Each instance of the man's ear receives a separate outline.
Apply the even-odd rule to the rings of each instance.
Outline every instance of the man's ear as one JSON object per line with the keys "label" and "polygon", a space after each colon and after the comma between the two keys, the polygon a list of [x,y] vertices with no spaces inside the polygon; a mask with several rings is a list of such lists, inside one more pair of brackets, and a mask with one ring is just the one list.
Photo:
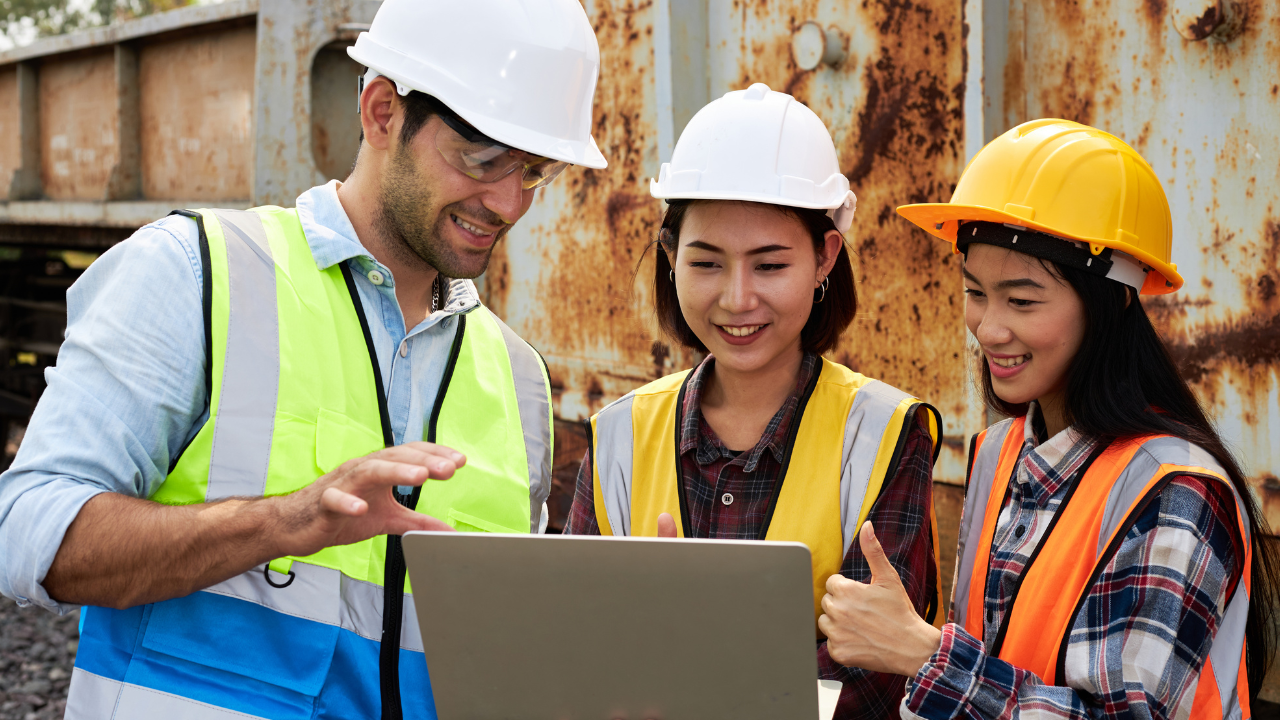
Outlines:
{"label": "man's ear", "polygon": [[384,151],[390,147],[392,134],[398,132],[402,114],[394,112],[400,104],[395,87],[387,78],[380,76],[365,86],[360,98],[360,118],[364,139],[371,147]]}

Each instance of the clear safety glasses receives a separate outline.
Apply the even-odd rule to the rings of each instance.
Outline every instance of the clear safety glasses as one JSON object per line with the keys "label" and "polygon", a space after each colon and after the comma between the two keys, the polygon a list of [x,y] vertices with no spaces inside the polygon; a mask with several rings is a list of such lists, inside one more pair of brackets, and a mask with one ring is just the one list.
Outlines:
{"label": "clear safety glasses", "polygon": [[547,186],[570,164],[521,151],[487,137],[448,110],[438,113],[444,123],[437,132],[435,137],[436,147],[448,163],[468,176],[481,182],[490,183],[498,181],[518,170],[522,172],[521,186],[526,190]]}

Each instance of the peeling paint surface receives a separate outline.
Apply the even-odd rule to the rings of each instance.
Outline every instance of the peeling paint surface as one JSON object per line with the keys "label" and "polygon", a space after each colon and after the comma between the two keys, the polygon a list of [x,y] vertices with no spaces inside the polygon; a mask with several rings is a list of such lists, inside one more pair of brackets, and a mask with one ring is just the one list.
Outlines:
{"label": "peeling paint surface", "polygon": [[642,261],[660,218],[662,204],[648,195],[648,180],[658,172],[656,114],[653,79],[654,2],[591,2],[587,9],[600,46],[602,67],[595,99],[593,134],[610,165],[602,171],[570,166],[552,185],[540,191],[529,213],[515,226],[495,252],[485,283],[488,304],[543,354],[549,364],[556,417],[566,420],[582,420],[632,389],[652,379],[689,366],[694,359],[690,353],[672,348],[660,335],[651,312],[652,249]]}
{"label": "peeling paint surface", "polygon": [[[856,370],[912,392],[941,408],[954,437],[938,474],[954,482],[963,482],[964,434],[981,428],[982,415],[969,408],[958,270],[941,245],[911,227],[892,210],[899,204],[949,196],[963,163],[963,46],[960,4],[946,0],[906,3],[888,0],[851,3],[804,0],[765,3],[713,0],[708,4],[708,59],[705,77],[711,97],[761,81],[808,104],[831,129],[843,167],[859,197],[859,209],[848,238],[860,284],[860,316],[832,356]],[[648,194],[648,180],[657,174],[659,111],[654,94],[654,25],[667,3],[588,2],[602,52],[601,80],[596,99],[595,136],[611,165],[605,171],[569,170],[540,196],[495,255],[486,282],[489,304],[545,355],[551,368],[557,418],[578,421],[645,381],[690,366],[697,358],[660,336],[651,308],[652,254],[640,261],[656,230],[663,206]],[[840,64],[802,72],[792,57],[792,34],[810,19],[838,29],[848,38],[848,57]],[[673,71],[672,83],[701,81],[697,72]]]}
{"label": "peeling paint surface", "polygon": [[42,64],[39,69],[40,109],[41,178],[45,195],[54,200],[100,200],[104,196],[108,180],[119,155],[118,147],[114,56],[112,52],[95,51],[89,54],[61,57]]}
{"label": "peeling paint surface", "polygon": [[143,195],[147,199],[220,200],[247,199],[251,197],[251,170],[253,159],[253,111],[256,35],[253,26],[208,32],[147,45],[140,50],[139,66]]}
{"label": "peeling paint surface", "polygon": [[[894,212],[897,205],[949,198],[963,166],[964,43],[960,4],[946,0],[900,1],[747,3],[740,0],[713,0],[710,11],[712,52],[711,96],[762,81],[803,101],[824,120],[832,134],[842,167],[859,199],[853,226],[845,236],[853,252],[859,295],[859,315],[831,357],[860,373],[888,382],[933,404],[942,412],[949,438],[934,476],[948,482],[963,483],[966,437],[982,428],[982,411],[973,412],[964,361],[963,299],[957,263],[946,246],[916,229]],[[846,58],[839,64],[802,72],[792,59],[791,38],[807,20],[838,29],[849,38]]]}
{"label": "peeling paint surface", "polygon": [[[1010,108],[1021,120],[1050,115],[1095,125],[1123,138],[1144,155],[1164,182],[1174,221],[1173,258],[1187,282],[1180,292],[1143,301],[1175,356],[1254,482],[1273,527],[1280,526],[1280,315],[1280,139],[1275,131],[1280,105],[1280,4],[1263,0],[1188,3],[1181,0],[1082,0],[1068,3],[1025,2],[1026,34],[1037,38],[1036,51],[1021,58],[1027,90]],[[1201,9],[1228,7],[1235,15],[1208,37],[1205,22],[1192,35],[1207,36],[1199,42],[1182,37],[1202,14]]]}
{"label": "peeling paint surface", "polygon": [[10,183],[13,173],[21,164],[19,126],[19,107],[16,69],[12,66],[0,67],[0,199],[7,199]]}

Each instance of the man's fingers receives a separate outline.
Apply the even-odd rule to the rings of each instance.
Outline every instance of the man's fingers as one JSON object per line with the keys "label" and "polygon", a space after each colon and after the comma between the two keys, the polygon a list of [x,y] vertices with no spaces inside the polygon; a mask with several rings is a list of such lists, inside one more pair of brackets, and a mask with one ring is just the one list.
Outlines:
{"label": "man's fingers", "polygon": [[404,527],[389,534],[403,534],[409,531],[455,532],[455,529],[446,523],[434,517],[400,507],[400,519]]}
{"label": "man's fingers", "polygon": [[663,538],[673,538],[677,537],[677,531],[674,519],[671,514],[663,512],[658,516],[657,525],[657,536]]}
{"label": "man's fingers", "polygon": [[457,469],[452,462],[436,458],[420,462],[400,462],[374,457],[366,459],[350,473],[350,477],[360,490],[375,487],[402,486],[420,486],[430,479],[442,480],[451,477]]}
{"label": "man's fingers", "polygon": [[890,562],[876,536],[871,522],[867,521],[863,525],[859,534],[860,546],[867,561],[872,574],[872,584],[901,584],[900,578]]}
{"label": "man's fingers", "polygon": [[466,465],[465,455],[448,447],[423,441],[417,441],[390,448],[382,452],[390,452],[400,450],[407,450],[441,458],[453,462],[457,468]]}
{"label": "man's fingers", "polygon": [[352,517],[362,516],[368,509],[368,503],[361,498],[341,490],[336,487],[329,487],[324,490],[321,497],[321,506],[325,511]]}

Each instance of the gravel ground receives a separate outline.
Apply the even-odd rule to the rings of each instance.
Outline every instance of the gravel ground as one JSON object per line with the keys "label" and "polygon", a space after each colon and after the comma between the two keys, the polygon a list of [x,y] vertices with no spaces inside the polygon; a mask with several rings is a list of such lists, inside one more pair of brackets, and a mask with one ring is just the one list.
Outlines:
{"label": "gravel ground", "polygon": [[49,720],[63,717],[70,677],[78,641],[78,612],[60,617],[41,609],[20,607],[6,598],[0,597],[0,720]]}

